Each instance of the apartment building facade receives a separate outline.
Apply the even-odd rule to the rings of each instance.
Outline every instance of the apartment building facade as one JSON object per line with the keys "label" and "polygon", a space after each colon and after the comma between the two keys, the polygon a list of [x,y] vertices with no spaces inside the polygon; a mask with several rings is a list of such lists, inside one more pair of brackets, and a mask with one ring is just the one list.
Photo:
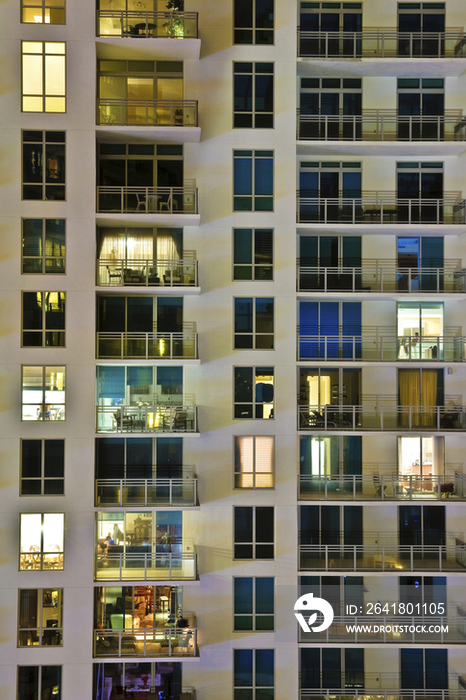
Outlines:
{"label": "apartment building facade", "polygon": [[[270,0],[157,0],[7,0],[2,4],[1,185],[2,400],[1,447],[2,615],[0,697],[7,699],[287,700],[337,697],[466,698],[465,500],[464,435],[466,427],[465,232],[464,166],[466,41],[463,2],[282,2]],[[323,632],[303,631],[295,617],[295,600],[310,593],[331,603],[335,621]],[[346,631],[355,622],[380,626],[365,632]]]}

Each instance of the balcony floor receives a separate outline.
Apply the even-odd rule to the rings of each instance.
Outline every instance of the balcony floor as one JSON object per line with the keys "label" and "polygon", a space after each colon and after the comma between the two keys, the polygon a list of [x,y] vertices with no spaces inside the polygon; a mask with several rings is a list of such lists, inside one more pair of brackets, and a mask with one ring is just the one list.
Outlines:
{"label": "balcony floor", "polygon": [[466,142],[462,141],[401,141],[325,140],[299,139],[297,143],[297,156],[317,156],[323,153],[330,155],[338,155],[342,154],[368,156],[394,156],[433,157],[461,155],[466,149]]}
{"label": "balcony floor", "polygon": [[201,40],[197,38],[152,38],[146,37],[142,38],[120,37],[111,38],[101,37],[96,37],[96,52],[98,58],[120,60],[124,59],[139,60],[152,60],[156,59],[171,60],[200,59]]}
{"label": "balcony floor", "polygon": [[401,78],[405,77],[432,78],[459,77],[466,68],[466,58],[398,58],[394,57],[384,58],[349,58],[345,59],[337,58],[297,58],[297,72],[299,76],[344,77],[384,76]]}

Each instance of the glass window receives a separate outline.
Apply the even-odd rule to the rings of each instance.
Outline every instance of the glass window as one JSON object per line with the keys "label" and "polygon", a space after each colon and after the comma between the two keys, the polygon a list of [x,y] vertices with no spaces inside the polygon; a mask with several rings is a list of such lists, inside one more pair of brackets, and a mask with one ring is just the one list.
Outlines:
{"label": "glass window", "polygon": [[[92,700],[127,700],[132,696],[140,699],[153,697],[160,700],[171,697],[182,699],[183,695],[178,692],[182,687],[182,663],[177,662],[171,663],[165,660],[159,663],[153,662],[139,662],[132,659],[127,663],[119,663],[109,662],[93,664],[93,687]],[[192,695],[188,693],[184,696],[188,699]],[[150,692],[150,688],[155,688],[155,692]]]}
{"label": "glass window", "polygon": [[273,0],[234,0],[234,44],[273,44],[274,38],[274,5]]}
{"label": "glass window", "polygon": [[22,41],[22,112],[47,112],[64,113],[66,109],[66,42],[56,42]]}
{"label": "glass window", "polygon": [[275,698],[274,687],[274,649],[234,649],[234,700],[250,700],[254,697],[255,700],[272,700]]}
{"label": "glass window", "polygon": [[431,491],[434,489],[435,485],[431,478],[444,474],[444,437],[440,436],[432,436],[426,437],[417,436],[413,437],[398,437],[398,472],[399,476],[416,477],[415,482],[419,481],[419,478],[426,481],[422,486]]}
{"label": "glass window", "polygon": [[45,700],[52,698],[55,700],[62,700],[61,666],[18,666],[18,700]]}
{"label": "glass window", "polygon": [[22,366],[22,420],[27,421],[50,420],[65,420],[65,366],[31,366]]}
{"label": "glass window", "polygon": [[18,642],[18,647],[33,646],[62,646],[62,623],[63,589],[19,589]]}
{"label": "glass window", "polygon": [[20,515],[20,570],[63,570],[64,566],[64,513],[28,513]]}
{"label": "glass window", "polygon": [[274,507],[262,507],[256,506],[242,507],[234,507],[234,559],[274,559]]}
{"label": "glass window", "polygon": [[23,200],[52,200],[65,201],[65,131],[34,131],[26,130],[22,132],[23,144],[23,185],[22,196]]}
{"label": "glass window", "polygon": [[22,23],[38,23],[61,24],[65,24],[65,0],[22,0],[21,5],[22,10],[21,19]]}
{"label": "glass window", "polygon": [[252,298],[238,297],[234,299],[235,318],[234,327],[234,349],[274,349],[274,298]]}
{"label": "glass window", "polygon": [[234,577],[234,631],[272,631],[274,628],[274,579],[271,577]]}
{"label": "glass window", "polygon": [[233,124],[234,128],[273,128],[274,70],[273,63],[234,62],[234,115]]}
{"label": "glass window", "polygon": [[273,229],[233,229],[233,280],[273,280]]}
{"label": "glass window", "polygon": [[234,418],[241,418],[269,419],[274,417],[274,367],[234,367]]}
{"label": "glass window", "polygon": [[272,488],[274,485],[274,436],[238,436],[234,438],[235,462],[235,488]]}
{"label": "glass window", "polygon": [[23,219],[22,224],[22,274],[65,274],[65,219]]}
{"label": "glass window", "polygon": [[66,292],[22,292],[22,347],[65,347],[65,306]]}
{"label": "glass window", "polygon": [[20,496],[35,495],[64,495],[64,440],[55,440],[27,439],[21,441],[21,465]]}
{"label": "glass window", "polygon": [[[151,585],[142,586],[112,585],[94,588],[94,628],[98,634],[98,630],[132,629],[136,632],[140,629],[153,629],[168,626],[175,626],[179,628],[192,626],[192,613],[183,614],[182,595],[183,590],[182,586]],[[109,656],[109,649],[112,641],[109,636],[97,637],[96,656]],[[189,616],[191,620],[185,619]]]}
{"label": "glass window", "polygon": [[273,151],[234,150],[234,201],[233,205],[234,211],[273,211]]}

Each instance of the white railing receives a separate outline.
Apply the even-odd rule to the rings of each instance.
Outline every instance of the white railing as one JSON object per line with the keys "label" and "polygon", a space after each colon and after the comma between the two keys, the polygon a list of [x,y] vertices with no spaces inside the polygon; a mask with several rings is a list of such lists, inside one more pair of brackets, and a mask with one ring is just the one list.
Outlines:
{"label": "white railing", "polygon": [[124,629],[94,629],[94,657],[140,657],[144,658],[155,657],[198,656],[197,633],[197,628],[176,629],[166,627],[153,629],[138,628]]}
{"label": "white railing", "polygon": [[192,477],[164,478],[142,479],[127,478],[117,479],[95,479],[95,506],[132,505],[157,506],[196,506],[198,501],[197,492],[197,478]]}
{"label": "white railing", "polygon": [[197,407],[181,405],[159,405],[123,406],[96,406],[96,428],[98,433],[198,433],[197,416]]}
{"label": "white railing", "polygon": [[429,698],[437,700],[466,700],[466,690],[432,689],[401,689],[384,685],[384,674],[378,674],[377,678],[372,679],[379,681],[379,685],[377,686],[371,684],[364,688],[358,688],[344,687],[336,689],[301,689],[300,694],[300,700],[341,700],[349,698],[356,700],[364,700],[370,697],[377,697],[377,700],[425,700]]}
{"label": "white railing", "polygon": [[180,11],[170,12],[128,11],[123,10],[119,11],[99,10],[97,14],[97,36],[112,38],[122,37],[131,38],[173,38],[178,39],[198,37],[198,13]]}
{"label": "white railing", "polygon": [[194,185],[186,184],[180,187],[142,187],[130,186],[126,187],[112,186],[97,186],[97,213],[121,213],[146,214],[197,214],[198,209],[197,200],[197,190]]}
{"label": "white railing", "polygon": [[414,431],[419,432],[432,431],[464,431],[466,427],[466,406],[453,406],[449,408],[442,406],[399,406],[369,405],[327,405],[325,406],[298,406],[298,430],[323,431]]}
{"label": "white railing", "polygon": [[155,359],[159,360],[184,359],[198,359],[198,334],[192,331],[179,332],[96,332],[96,353],[97,359]]}
{"label": "white railing", "polygon": [[465,278],[466,270],[462,268],[399,268],[394,266],[384,265],[376,266],[363,264],[357,267],[340,266],[336,267],[325,267],[300,265],[298,260],[297,274],[298,291],[330,291],[373,292],[420,293],[462,293],[466,292]]}
{"label": "white railing", "polygon": [[138,126],[173,126],[196,127],[198,123],[198,103],[194,100],[158,100],[99,98],[97,102],[97,124],[108,126],[119,126],[123,125]]}
{"label": "white railing", "polygon": [[197,580],[197,558],[195,552],[140,552],[111,552],[95,555],[95,581],[134,580]]}
{"label": "white railing", "polygon": [[185,250],[182,259],[176,260],[121,259],[107,258],[100,258],[97,262],[97,286],[144,286],[177,287],[198,286],[198,261]]}

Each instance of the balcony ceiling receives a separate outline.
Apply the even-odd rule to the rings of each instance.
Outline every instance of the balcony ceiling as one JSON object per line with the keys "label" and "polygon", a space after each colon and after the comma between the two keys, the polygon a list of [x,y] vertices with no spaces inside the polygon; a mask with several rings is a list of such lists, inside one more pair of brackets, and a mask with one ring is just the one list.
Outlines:
{"label": "balcony ceiling", "polygon": [[199,143],[201,131],[199,127],[166,126],[96,126],[96,137],[98,142],[119,143],[127,143],[129,138],[132,143]]}
{"label": "balcony ceiling", "polygon": [[414,59],[386,58],[373,58],[345,59],[331,58],[325,59],[297,58],[297,71],[299,76],[346,77],[382,76],[403,78],[415,76],[421,78],[425,77],[432,78],[457,77],[466,70],[466,59],[428,59],[418,58]]}
{"label": "balcony ceiling", "polygon": [[466,142],[424,141],[393,141],[389,142],[377,141],[314,140],[308,139],[302,139],[297,142],[297,155],[307,156],[324,154],[331,155],[379,156],[434,157],[458,156],[466,152]]}
{"label": "balcony ceiling", "polygon": [[199,59],[200,53],[201,40],[194,38],[175,39],[171,38],[108,38],[96,37],[96,44],[97,57],[102,59],[149,60],[163,59],[168,60]]}

